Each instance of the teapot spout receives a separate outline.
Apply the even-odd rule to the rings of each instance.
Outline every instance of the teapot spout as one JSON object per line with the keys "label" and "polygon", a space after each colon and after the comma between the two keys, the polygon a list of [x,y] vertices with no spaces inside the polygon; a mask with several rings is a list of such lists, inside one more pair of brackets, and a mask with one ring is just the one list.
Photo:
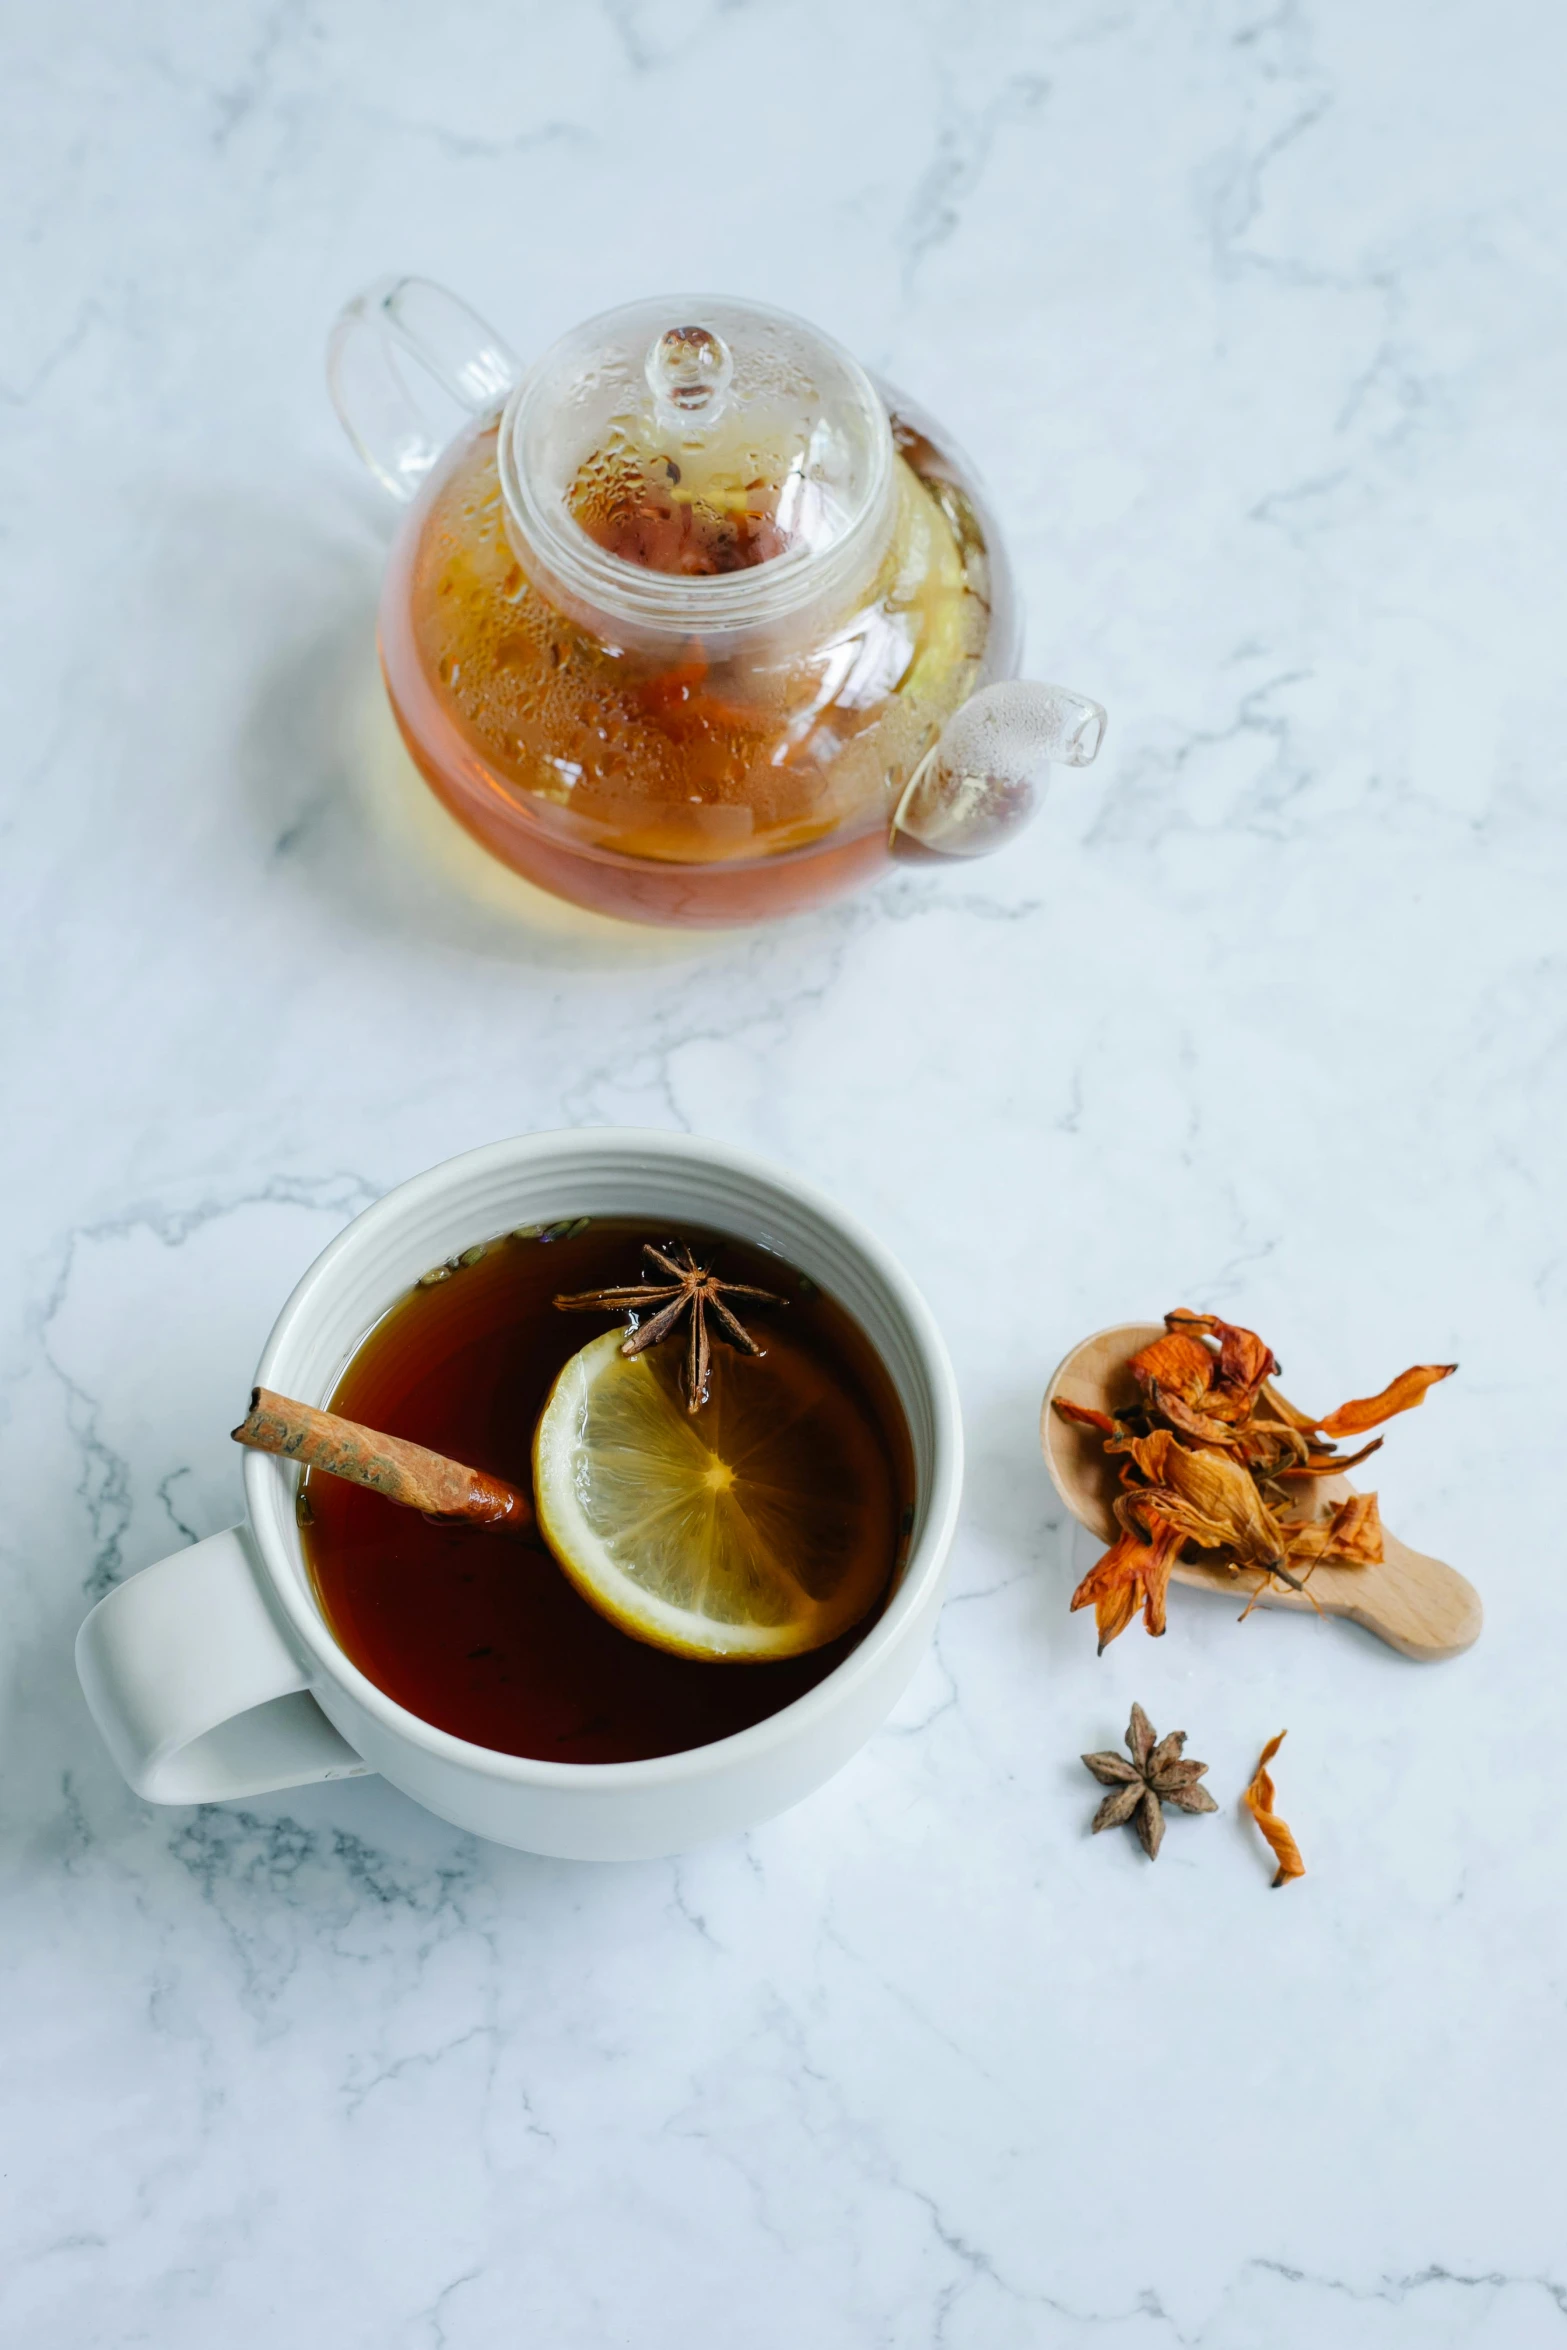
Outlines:
{"label": "teapot spout", "polygon": [[983,688],[955,711],[909,781],[891,822],[894,839],[901,834],[940,856],[969,857],[987,854],[1003,845],[1030,821],[1043,797],[1049,765],[1088,766],[1097,756],[1108,719],[1102,705],[1062,687],[1012,679]]}

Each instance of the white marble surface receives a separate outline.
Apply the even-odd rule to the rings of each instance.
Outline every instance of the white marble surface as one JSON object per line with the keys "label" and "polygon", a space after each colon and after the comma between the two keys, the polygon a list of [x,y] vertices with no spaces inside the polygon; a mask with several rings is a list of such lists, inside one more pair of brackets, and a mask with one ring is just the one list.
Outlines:
{"label": "white marble surface", "polygon": [[[1567,340],[1561,17],[1542,0],[844,5],[178,5],[8,14],[3,549],[8,1024],[3,1473],[0,2339],[7,2345],[602,2350],[1537,2349],[1567,2341],[1560,1516],[1564,1000],[1561,617]],[[121,1788],[83,1712],[69,1642],[91,1596],[236,1512],[235,1402],[283,1292],[348,1214],[406,1173],[500,1132],[576,1121],[686,1125],[767,1150],[875,1221],[924,1284],[952,1340],[970,1416],[972,1483],[938,1648],[892,1726],[819,1798],[740,1843],[659,1867],[572,1868],[478,1846],[369,1780],[226,1809],[154,1813]],[[1014,514],[1035,662],[1112,707],[1108,749],[1012,854],[757,935],[702,941],[615,934],[478,879],[410,793],[375,696],[370,624],[387,523],[327,412],[319,347],[338,299],[393,266],[446,276],[529,349],[593,308],[682,281],[744,289],[815,315],[950,421]],[[1462,1376],[1391,1436],[1380,1482],[1388,1520],[1482,1585],[1489,1628],[1465,1661],[1417,1669],[1356,1634],[1177,1595],[1162,1645],[1131,1632],[1098,1664],[1033,1430],[1044,1375],[1079,1333],[1184,1300],[1259,1324],[1309,1399],[1364,1391],[1410,1359],[1461,1357]],[[1223,1817],[1173,1823],[1160,1865],[1085,1829],[1096,1793],[1074,1758],[1117,1737],[1134,1695],[1208,1758]],[[1279,1783],[1312,1875],[1279,1899],[1233,1803],[1264,1735],[1289,1724]]]}

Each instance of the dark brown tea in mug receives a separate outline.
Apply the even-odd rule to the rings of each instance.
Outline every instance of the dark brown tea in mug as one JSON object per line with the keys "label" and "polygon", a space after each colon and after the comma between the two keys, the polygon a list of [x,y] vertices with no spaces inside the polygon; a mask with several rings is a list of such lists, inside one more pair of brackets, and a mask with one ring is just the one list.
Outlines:
{"label": "dark brown tea in mug", "polygon": [[619,1317],[556,1311],[555,1296],[636,1283],[644,1272],[643,1246],[686,1242],[726,1280],[750,1283],[786,1301],[747,1324],[765,1348],[769,1319],[786,1316],[789,1338],[828,1411],[856,1418],[887,1468],[887,1507],[872,1518],[887,1557],[882,1599],[865,1619],[829,1646],[779,1663],[691,1661],[630,1638],[584,1600],[546,1550],[470,1526],[440,1525],[343,1480],[312,1473],[300,1491],[301,1538],[318,1597],[331,1630],[348,1657],[390,1697],[436,1727],[493,1750],[548,1760],[600,1764],[695,1749],[764,1720],[823,1680],[863,1637],[888,1597],[913,1519],[914,1456],[903,1411],[881,1360],[848,1311],[777,1255],[700,1227],[604,1217],[496,1239],[427,1276],[386,1314],[359,1347],[329,1400],[333,1411],[530,1488],[533,1432],[555,1378],[570,1357]]}

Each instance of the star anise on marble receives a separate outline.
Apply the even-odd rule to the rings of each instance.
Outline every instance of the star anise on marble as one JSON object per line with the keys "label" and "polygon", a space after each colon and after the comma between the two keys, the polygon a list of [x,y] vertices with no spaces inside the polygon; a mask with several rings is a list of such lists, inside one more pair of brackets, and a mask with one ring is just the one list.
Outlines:
{"label": "star anise on marble", "polygon": [[684,1262],[652,1244],[644,1244],[644,1255],[663,1278],[585,1293],[557,1296],[553,1302],[559,1310],[644,1313],[651,1305],[660,1310],[635,1323],[619,1351],[630,1359],[669,1336],[688,1313],[689,1323],[685,1381],[688,1411],[695,1414],[707,1399],[710,1364],[709,1312],[713,1316],[716,1334],[751,1355],[758,1356],[763,1352],[724,1300],[738,1297],[773,1306],[787,1301],[749,1284],[724,1281],[696,1259],[688,1243],[677,1244]]}
{"label": "star anise on marble", "polygon": [[1110,1789],[1092,1820],[1092,1832],[1131,1823],[1150,1860],[1157,1858],[1164,1832],[1163,1805],[1170,1804],[1191,1813],[1211,1813],[1219,1809],[1213,1797],[1197,1783],[1209,1767],[1203,1762],[1181,1760],[1187,1733],[1177,1731],[1158,1741],[1145,1711],[1134,1702],[1125,1741],[1131,1760],[1110,1750],[1081,1756],[1089,1772]]}

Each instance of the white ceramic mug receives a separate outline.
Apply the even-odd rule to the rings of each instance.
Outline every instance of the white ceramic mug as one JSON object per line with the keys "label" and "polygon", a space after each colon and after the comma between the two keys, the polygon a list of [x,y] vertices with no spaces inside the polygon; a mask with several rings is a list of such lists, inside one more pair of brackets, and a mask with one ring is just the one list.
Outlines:
{"label": "white ceramic mug", "polygon": [[839,1768],[881,1723],[907,1685],[935,1624],[960,1499],[963,1434],[954,1374],[934,1318],[905,1272],[875,1238],[809,1185],[742,1152],[676,1133],[586,1130],[524,1137],[469,1152],[405,1183],[356,1218],[309,1269],[280,1313],[255,1374],[257,1384],[322,1404],[374,1322],[426,1271],[470,1245],[521,1225],[592,1213],[707,1224],[776,1250],[838,1299],[863,1326],[890,1375],[907,1416],[916,1465],[915,1520],[905,1568],[890,1604],[852,1653],[814,1689],[755,1726],[706,1746],[650,1760],[605,1765],[558,1763],[494,1752],[433,1727],[386,1696],[340,1649],[314,1597],[296,1526],[294,1464],[252,1451],[244,1458],[248,1520],[146,1569],[103,1598],[81,1628],[75,1655],[88,1704],[117,1764],[139,1795],[167,1804],[225,1800],[374,1770],[448,1821],[499,1842],[550,1856],[599,1859],[657,1857],[760,1821],[800,1800]]}

